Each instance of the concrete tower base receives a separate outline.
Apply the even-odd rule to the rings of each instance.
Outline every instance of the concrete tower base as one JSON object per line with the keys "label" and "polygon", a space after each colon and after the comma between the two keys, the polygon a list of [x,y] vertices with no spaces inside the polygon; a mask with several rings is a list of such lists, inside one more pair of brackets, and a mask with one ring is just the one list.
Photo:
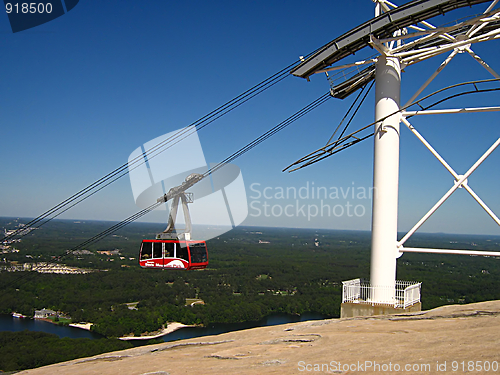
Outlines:
{"label": "concrete tower base", "polygon": [[397,308],[393,306],[388,305],[384,305],[365,303],[351,303],[347,302],[341,304],[341,312],[340,317],[343,318],[363,316],[387,315],[394,314],[408,313],[413,312],[421,312],[421,303],[419,302],[412,305],[406,308]]}

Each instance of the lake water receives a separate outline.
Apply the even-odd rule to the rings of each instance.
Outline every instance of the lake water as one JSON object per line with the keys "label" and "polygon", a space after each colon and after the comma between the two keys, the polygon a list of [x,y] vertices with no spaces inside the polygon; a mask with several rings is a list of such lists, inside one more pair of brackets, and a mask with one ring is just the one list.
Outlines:
{"label": "lake water", "polygon": [[72,327],[59,326],[55,324],[44,321],[31,319],[24,319],[14,318],[10,315],[0,315],[0,331],[22,331],[26,330],[33,331],[38,331],[55,334],[62,338],[62,337],[77,338],[90,338],[94,339],[104,337],[98,334],[78,328]]}
{"label": "lake water", "polygon": [[[212,324],[206,327],[191,327],[183,328],[163,337],[164,342],[212,335],[252,328],[298,322],[309,320],[314,320],[327,319],[328,316],[316,313],[307,313],[300,316],[284,314],[273,314],[259,321],[238,323],[220,323]],[[62,326],[39,320],[14,318],[9,315],[0,315],[0,331],[21,331],[25,330],[36,331],[40,331],[55,334],[60,337],[79,338],[89,338],[96,339],[104,337],[98,334],[78,328]]]}

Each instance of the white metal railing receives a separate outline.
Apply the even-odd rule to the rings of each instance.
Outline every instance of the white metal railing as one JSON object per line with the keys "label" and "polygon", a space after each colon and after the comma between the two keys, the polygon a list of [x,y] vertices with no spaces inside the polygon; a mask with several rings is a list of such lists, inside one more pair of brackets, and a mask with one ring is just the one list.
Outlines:
{"label": "white metal railing", "polygon": [[342,303],[350,302],[351,303],[361,303],[387,305],[402,308],[406,308],[416,303],[420,302],[420,295],[421,283],[397,280],[394,286],[371,286],[369,282],[358,278],[351,280],[342,282],[343,286],[342,297]]}
{"label": "white metal railing", "polygon": [[421,283],[415,283],[415,284],[407,286],[404,290],[404,305],[403,307],[405,308],[414,304],[420,302],[421,288]]}
{"label": "white metal railing", "polygon": [[342,303],[347,302],[354,302],[358,301],[361,297],[361,279],[357,278],[359,279],[355,279],[347,281],[342,282],[343,286],[342,297]]}

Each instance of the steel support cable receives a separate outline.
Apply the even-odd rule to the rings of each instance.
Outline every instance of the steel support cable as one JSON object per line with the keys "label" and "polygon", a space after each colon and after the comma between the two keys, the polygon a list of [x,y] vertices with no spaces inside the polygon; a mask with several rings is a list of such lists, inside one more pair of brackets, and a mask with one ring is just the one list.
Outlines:
{"label": "steel support cable", "polygon": [[[236,159],[283,129],[324,103],[331,98],[331,94],[328,92],[312,102],[268,131],[229,156],[212,168],[206,172],[202,177],[205,178],[228,163]],[[96,235],[69,250],[64,254],[56,258],[57,262],[61,260],[70,255],[75,251],[97,242],[109,235],[124,227],[155,209],[165,202],[157,202],[142,210]],[[23,275],[4,287],[9,287],[23,279],[26,275]],[[35,271],[48,265],[48,262],[34,268]]]}
{"label": "steel support cable", "polygon": [[[326,143],[326,145],[328,145],[335,135],[339,129],[342,124],[348,116],[350,112],[355,105],[358,100],[362,94],[366,87],[366,85],[364,85],[362,89],[354,100],[337,127],[336,128],[331,136]],[[343,131],[342,133],[339,137],[340,139],[343,133]],[[344,128],[344,132],[345,130],[347,128]]]}
{"label": "steel support cable", "polygon": [[[314,164],[319,161],[331,156],[341,151],[373,136],[373,132],[361,138],[354,137],[354,135],[363,131],[377,123],[383,121],[388,118],[402,112],[412,106],[417,105],[423,110],[429,109],[439,104],[454,98],[470,94],[485,93],[489,92],[500,91],[500,87],[485,89],[479,89],[476,85],[485,83],[500,82],[498,78],[464,82],[445,87],[430,94],[418,100],[408,104],[396,111],[380,119],[369,124],[346,136],[338,139],[330,144],[324,146],[318,150],[314,151],[288,166],[282,170],[292,172],[310,165]],[[474,90],[465,91],[448,96],[425,107],[421,105],[421,102],[430,98],[442,92],[458,87],[466,85],[474,85]],[[299,167],[289,170],[292,166],[303,163]],[[413,114],[406,117],[409,118],[413,117]],[[354,138],[354,140],[347,142],[348,140]]]}
{"label": "steel support cable", "polygon": [[203,174],[203,177],[206,177],[217,170],[221,168],[226,164],[229,163],[252,149],[278,132],[285,128],[297,120],[316,108],[320,105],[324,103],[331,98],[331,94],[328,92],[323,95],[312,102],[294,114],[271,129],[229,156],[209,170]]}
{"label": "steel support cable", "polygon": [[[340,148],[336,149],[333,151],[328,151],[327,153],[320,155],[309,162],[297,168],[290,171],[291,172],[305,167],[314,164],[335,154],[341,151],[369,138],[373,136],[373,134],[369,134],[361,138],[357,138],[351,142],[340,145]],[[286,169],[282,170],[285,171]]]}
{"label": "steel support cable", "polygon": [[[355,137],[354,135],[370,127],[378,122],[383,120],[400,112],[405,109],[401,109],[381,119],[366,126],[335,142],[323,148],[317,150],[307,155],[296,162],[282,170],[285,171],[297,164],[304,163],[300,166],[289,171],[289,173],[316,163],[341,151],[369,138],[375,134],[371,133],[361,138]],[[422,107],[422,110],[426,110],[433,107],[438,104],[451,99],[468,94],[481,93],[496,91],[500,91],[500,88],[495,88],[493,89],[475,90],[452,95],[446,98],[432,104],[426,107]],[[350,138],[354,138],[354,140],[347,142]],[[409,115],[407,118],[413,117],[415,115]],[[404,108],[407,109],[408,105]],[[327,149],[328,146],[331,146]]]}
{"label": "steel support cable", "polygon": [[70,250],[71,251],[82,249],[86,246],[95,243],[99,241],[110,234],[113,233],[138,219],[152,211],[161,205],[164,202],[157,202],[138,212],[124,220],[114,225],[102,232],[81,243]]}
{"label": "steel support cable", "polygon": [[[174,144],[179,142],[195,132],[200,130],[214,121],[236,108],[243,104],[255,96],[270,88],[284,79],[289,76],[287,72],[291,67],[298,65],[299,62],[297,61],[281,71],[275,74],[273,77],[276,76],[267,86],[259,88],[258,90],[249,97],[236,104],[231,108],[226,110],[222,113],[216,114],[216,117],[211,116],[210,121],[195,129],[190,130],[186,129],[181,130],[185,130],[182,135],[184,135],[181,139],[177,140]],[[153,151],[157,151],[152,148],[147,151],[148,160],[153,158],[165,150],[161,150],[155,154],[151,155]],[[307,58],[317,51],[314,51],[304,57]],[[142,164],[142,160],[141,156],[139,156],[141,164]],[[338,73],[339,74],[343,72],[343,70]],[[131,169],[134,170],[137,166]],[[128,172],[124,173],[127,174]]]}
{"label": "steel support cable", "polygon": [[[31,232],[32,230],[40,228],[43,225],[56,218],[73,207],[85,200],[89,198],[98,192],[111,184],[120,178],[126,175],[128,173],[125,173],[121,175],[108,182],[104,185],[101,186],[97,189],[68,206],[68,205],[62,210],[56,213],[51,217],[45,221],[41,220],[38,222],[39,224],[35,226],[30,226],[31,230],[27,233],[19,236],[19,237],[23,237]],[[69,205],[72,202],[68,202]],[[4,240],[3,238],[2,241]]]}
{"label": "steel support cable", "polygon": [[[312,102],[291,116],[240,149],[229,156],[212,168],[203,174],[203,178],[208,177],[212,173],[219,169],[226,164],[234,160],[258,145],[291,124],[331,98],[330,92],[328,92]],[[98,239],[98,240],[119,229],[147,213],[156,208],[165,202],[157,202],[140,212],[148,211],[136,217],[133,216],[99,234],[88,240],[90,244],[94,242],[94,238]],[[85,246],[89,243],[87,241],[79,245],[79,248]]]}
{"label": "steel support cable", "polygon": [[[361,100],[358,104],[354,112],[351,116],[348,122],[339,136],[336,142],[340,140],[351,123],[357,113],[361,107],[367,96],[371,90],[375,82],[376,81],[372,81],[368,89]],[[314,163],[324,159],[345,149],[370,137],[371,135],[364,137],[360,139],[358,138],[346,144],[342,144],[341,148],[333,152],[330,150],[326,150],[330,154],[320,157],[320,155],[314,158]],[[358,95],[335,131],[328,141],[327,146],[329,145],[331,140],[334,136],[343,122],[350,112],[359,98],[363,93],[367,85],[365,85]],[[312,164],[313,163],[308,163],[304,166]],[[334,146],[338,148],[338,145]]]}
{"label": "steel support cable", "polygon": [[[183,137],[179,139],[174,143],[168,146],[167,148],[160,150],[154,154],[148,156],[148,160],[150,160],[158,155],[175,144],[181,141],[187,137],[198,131],[202,129],[206,126],[215,121],[219,118],[243,104],[252,98],[256,95],[264,91],[278,83],[287,77],[287,75],[280,77],[280,79],[274,82],[251,97],[250,97],[239,103],[232,108],[211,119],[210,121],[197,128],[189,130],[183,133]],[[135,166],[132,170],[138,167],[139,166]],[[124,173],[128,175],[128,171]]]}
{"label": "steel support cable", "polygon": [[[161,142],[133,160],[134,165],[137,159],[142,164],[144,155],[147,155],[149,160],[165,150],[162,150],[157,154],[150,156],[155,151],[166,142],[168,143],[172,137],[178,138],[179,136],[184,135],[184,137],[178,140],[176,143],[197,131],[198,131],[246,102],[266,90],[288,77],[290,69],[300,64],[302,60],[298,60],[273,75],[260,83],[254,86],[242,94],[214,110],[207,115],[188,126],[195,126],[196,130],[189,131],[187,128],[182,129],[171,137]],[[304,57],[307,58],[319,50],[317,49]],[[130,162],[122,166],[123,167],[128,167]]]}
{"label": "steel support cable", "polygon": [[[122,173],[118,178],[112,180],[111,183],[128,174],[128,167],[137,164],[134,168],[144,163],[144,156],[156,151],[163,146],[188,132],[189,128],[184,128],[179,131],[159,144],[151,148],[128,163],[124,164],[75,194],[51,209],[26,224],[26,226],[30,227],[37,224],[66,206],[75,200],[83,196],[105,182]],[[212,120],[199,127],[199,130],[254,97],[285,78],[288,74],[281,75],[277,81],[275,79],[271,81],[271,84],[265,87],[259,87],[259,90],[252,92],[252,96],[244,95],[245,100],[236,104],[232,108],[229,106],[222,106],[218,108],[226,111],[220,113],[215,110],[211,116],[207,115],[202,118],[191,125],[197,125],[208,119]],[[12,234],[1,239],[2,242],[17,235],[24,230],[22,227]],[[51,220],[59,214],[50,219],[41,223],[37,228]],[[148,158],[149,159],[166,150],[167,148]],[[184,138],[190,135],[193,131],[184,136]],[[78,203],[87,198],[85,198],[77,202]],[[216,114],[217,117],[213,118]],[[70,208],[75,205],[74,203]]]}
{"label": "steel support cable", "polygon": [[[252,98],[256,95],[264,91],[273,86],[288,76],[289,75],[282,75],[267,86],[261,89],[250,97],[249,97],[235,105],[234,107],[229,109],[213,118],[208,122],[202,125],[201,127],[183,132],[184,136],[180,139],[175,142],[174,144],[182,140],[195,132],[199,130],[236,108]],[[152,155],[148,155],[148,160],[149,160],[166,150],[164,149]],[[127,174],[128,174],[129,170],[133,170],[139,166],[132,167],[134,168],[130,168],[124,174],[118,177],[111,182],[113,182]],[[293,64],[283,70],[284,71],[289,68],[293,66]],[[362,102],[366,98],[367,94],[364,95]],[[152,148],[147,152],[151,151],[156,151]],[[359,106],[355,111],[359,110]],[[313,52],[307,56],[315,53]],[[212,170],[207,173],[213,172]],[[278,73],[274,75],[278,76]],[[173,144],[169,146],[170,148]],[[128,166],[130,167],[130,162]],[[142,158],[139,160],[142,161]],[[143,163],[141,162],[139,165]],[[324,95],[327,96],[327,94]],[[371,85],[370,88],[371,90]]]}
{"label": "steel support cable", "polygon": [[[22,237],[28,234],[33,230],[38,228],[56,218],[73,207],[92,196],[101,190],[110,185],[119,179],[127,175],[129,171],[135,169],[144,163],[143,155],[147,153],[144,153],[139,156],[141,160],[136,160],[129,165],[138,164],[131,168],[123,168],[112,175],[110,174],[98,184],[93,187],[94,188],[86,187],[87,191],[74,195],[72,200],[68,201],[57,210],[55,210],[50,214],[40,218],[40,220],[33,220],[25,225],[31,228],[28,232],[23,232],[24,227],[19,229],[10,235],[5,237],[0,241],[4,241],[17,235],[16,232],[22,232],[23,234],[17,236]],[[209,122],[204,124],[202,128],[221,117],[228,112],[243,104],[259,93],[269,88],[285,78],[287,77],[282,77],[271,85],[263,89],[256,94],[216,117]],[[148,160],[150,160],[183,139],[197,131],[197,128],[188,132],[183,132],[185,136],[153,155],[148,156]],[[54,215],[49,218],[46,218],[51,215]]]}
{"label": "steel support cable", "polygon": [[[327,93],[320,97],[297,112],[259,137],[228,157],[204,174],[205,178],[211,173],[228,163],[234,160],[258,145],[275,134],[322,104],[331,98],[330,93]],[[133,215],[117,224],[96,235],[72,249],[73,250],[80,249],[92,243],[96,242],[110,234],[120,229],[148,213],[160,206],[163,202],[157,202]]]}
{"label": "steel support cable", "polygon": [[[351,116],[348,122],[339,136],[338,139],[342,138],[342,137],[354,118],[361,106],[364,102],[367,96],[371,90],[375,82],[376,81],[372,81],[367,91],[365,92],[363,97],[357,106],[354,112]],[[356,98],[349,109],[346,113],[346,114],[338,126],[335,131],[327,142],[327,146],[329,144],[331,140],[335,135],[341,125],[352,109],[359,98],[363,93],[363,92],[367,86],[368,85],[365,85]]]}
{"label": "steel support cable", "polygon": [[[66,203],[57,210],[53,212],[51,217],[47,219],[48,215],[39,220],[35,220],[25,225],[33,229],[23,234],[18,237],[23,237],[28,234],[34,229],[38,229],[43,225],[49,222],[83,201],[89,198],[101,190],[110,185],[119,179],[127,175],[129,171],[135,169],[145,162],[142,158],[139,164],[136,159],[132,164],[138,164],[132,168],[123,169],[117,172],[113,175],[111,175],[93,188],[94,189],[89,189],[81,194],[73,196],[75,198]],[[175,144],[185,138],[197,131],[197,129],[194,129],[184,135],[184,137],[164,149],[159,151],[155,154],[147,156],[149,161]],[[202,128],[221,117],[228,112],[236,108],[252,98],[252,96],[234,107],[214,118],[209,122],[204,124]],[[269,88],[285,78],[284,76],[280,80],[265,88],[261,91],[259,93]],[[11,234],[11,235],[4,237],[1,241],[14,237],[16,233]],[[17,232],[21,232],[24,227],[17,230]],[[144,152],[141,157],[145,154]]]}
{"label": "steel support cable", "polygon": [[[427,110],[440,104],[446,101],[462,96],[472,94],[485,93],[489,92],[500,91],[500,87],[496,87],[498,88],[484,89],[479,90],[479,89],[458,93],[445,98],[431,104],[426,107],[422,107],[421,111]],[[416,115],[408,115],[407,118],[411,118],[412,117]]]}
{"label": "steel support cable", "polygon": [[[16,236],[23,237],[29,233],[31,233],[24,228],[29,227],[38,228],[82,201],[94,194],[90,192],[105,183],[111,180],[106,186],[120,178],[128,174],[128,170],[129,166],[137,167],[145,162],[144,155],[149,155],[155,152],[158,152],[148,158],[150,159],[162,152],[166,150],[165,146],[180,137],[184,135],[179,141],[190,135],[194,130],[190,132],[188,128],[184,128],[143,153],[129,162],[124,164],[68,198],[57,205],[46,211],[11,234],[3,237],[0,241],[5,241]],[[273,86],[287,77],[291,68],[299,64],[302,60],[298,60],[236,97],[194,122],[189,126],[195,126],[196,130],[200,130],[224,115],[233,110],[264,91]],[[85,197],[79,200],[74,204],[70,204],[81,197]],[[315,51],[308,55],[312,55]],[[63,209],[64,211],[57,213]],[[170,144],[170,147],[174,144]],[[56,216],[50,217],[52,215]]]}
{"label": "steel support cable", "polygon": [[[228,157],[204,174],[203,179],[211,173],[239,157],[281,130],[311,111],[331,98],[330,93],[326,93],[291,116],[239,150]],[[72,249],[71,251],[83,248],[85,246],[97,242],[108,235],[120,229],[141,217],[160,206],[163,202],[157,202],[133,215],[130,217],[87,240]]]}
{"label": "steel support cable", "polygon": [[[298,161],[292,164],[282,171],[285,171],[294,165],[308,161],[299,167],[289,171],[291,172],[313,164],[337,153],[341,151],[373,136],[373,132],[361,138],[354,137],[354,135],[370,127],[380,121],[384,121],[385,119],[402,111],[415,104],[420,106],[419,102],[444,90],[461,85],[479,83],[496,80],[498,79],[491,80],[471,82],[450,86],[444,89],[438,91],[416,102],[412,103],[393,113],[360,129],[341,139],[314,152],[307,155]],[[421,106],[422,110],[426,110],[444,102],[460,96],[477,93],[482,93],[496,91],[500,91],[500,88],[486,89],[479,90],[476,86],[476,90],[468,91],[452,95],[433,103],[425,108]],[[346,143],[350,138],[354,138],[354,140]],[[413,117],[413,114],[406,117],[409,118]],[[323,152],[320,154],[317,152]]]}

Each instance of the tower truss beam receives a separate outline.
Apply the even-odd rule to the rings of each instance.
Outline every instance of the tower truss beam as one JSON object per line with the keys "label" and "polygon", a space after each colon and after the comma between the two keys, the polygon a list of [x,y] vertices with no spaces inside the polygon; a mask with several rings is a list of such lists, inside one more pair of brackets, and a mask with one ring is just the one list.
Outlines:
{"label": "tower truss beam", "polygon": [[481,256],[485,256],[500,257],[500,252],[490,251],[475,251],[471,250],[451,249],[443,249],[421,248],[408,248],[404,247],[399,250],[402,253],[406,252],[415,253],[424,253],[443,254],[462,255]]}
{"label": "tower truss beam", "polygon": [[493,107],[488,107],[466,108],[446,109],[428,110],[406,111],[401,112],[403,116],[431,115],[442,114],[453,114],[466,113],[489,112],[493,112],[500,111],[500,106],[495,106]]}
{"label": "tower truss beam", "polygon": [[[467,31],[466,35],[469,37],[471,37],[481,29],[487,25],[487,23],[484,23],[480,25],[475,25],[471,27],[471,29]],[[494,0],[490,5],[485,11],[484,14],[488,13],[495,7],[499,0]]]}
{"label": "tower truss beam", "polygon": [[477,168],[500,144],[500,137],[481,157],[464,175],[458,175],[458,179],[456,180],[454,184],[443,196],[414,226],[398,243],[398,247],[401,247],[427,220],[457,189],[467,184],[467,180],[470,176]]}
{"label": "tower truss beam", "polygon": [[451,53],[443,62],[438,68],[427,80],[415,93],[407,102],[404,106],[407,106],[413,102],[420,94],[436,77],[448,64],[458,53],[458,50],[454,49]]}
{"label": "tower truss beam", "polygon": [[466,50],[476,61],[496,78],[500,79],[500,75],[493,70],[484,60],[468,47],[467,46]]}
{"label": "tower truss beam", "polygon": [[433,47],[429,50],[419,54],[417,49],[417,54],[412,56],[403,58],[402,63],[406,66],[408,66],[427,59],[460,47],[463,47],[473,43],[482,42],[492,40],[500,37],[500,27],[487,33],[476,37],[444,45]]}
{"label": "tower truss beam", "polygon": [[[414,127],[407,119],[403,117],[402,121],[409,129],[424,145],[438,160],[448,171],[454,178],[456,182],[460,177],[453,169],[444,159]],[[500,227],[500,220],[494,213],[481,199],[472,189],[468,184],[464,184],[463,186],[466,190],[476,201],[490,216]]]}

